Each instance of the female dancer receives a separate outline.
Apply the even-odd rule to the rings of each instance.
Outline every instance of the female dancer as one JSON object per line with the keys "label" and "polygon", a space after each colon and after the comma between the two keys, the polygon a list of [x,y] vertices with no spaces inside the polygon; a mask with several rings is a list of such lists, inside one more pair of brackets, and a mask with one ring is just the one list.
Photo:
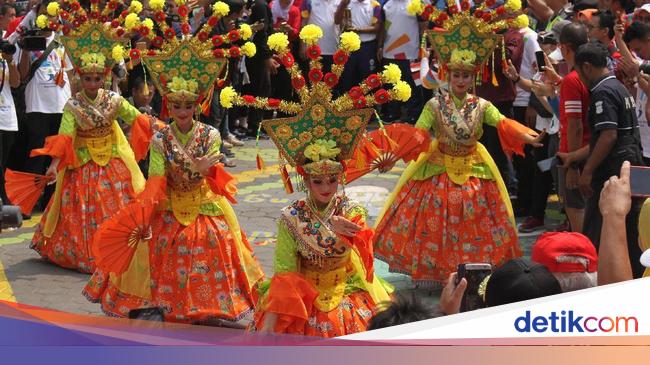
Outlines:
{"label": "female dancer", "polygon": [[[375,239],[376,256],[389,264],[390,270],[411,275],[417,285],[428,286],[443,282],[459,263],[485,262],[497,265],[521,254],[510,200],[501,177],[486,149],[478,142],[485,124],[497,127],[502,146],[507,153],[521,152],[524,144],[538,145],[542,136],[516,122],[503,117],[491,103],[469,93],[479,71],[485,73],[484,63],[494,51],[498,38],[492,31],[493,24],[469,12],[456,9],[448,15],[427,6],[420,8],[448,29],[433,32],[431,39],[443,68],[448,75],[449,90],[433,97],[425,106],[415,127],[431,130],[435,137],[427,153],[421,154],[418,160],[408,166],[379,216]],[[483,13],[492,14],[490,8],[481,8]]]}

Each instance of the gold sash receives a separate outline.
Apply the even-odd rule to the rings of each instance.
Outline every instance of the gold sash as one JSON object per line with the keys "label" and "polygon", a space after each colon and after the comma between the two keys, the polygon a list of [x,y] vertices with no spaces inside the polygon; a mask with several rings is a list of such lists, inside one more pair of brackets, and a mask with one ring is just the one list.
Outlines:
{"label": "gold sash", "polygon": [[199,214],[201,205],[212,202],[214,202],[217,197],[212,191],[204,180],[201,184],[191,191],[182,191],[171,188],[170,191],[170,201],[171,209],[175,217],[182,225],[187,226],[194,222]]}
{"label": "gold sash", "polygon": [[322,272],[306,269],[302,270],[307,280],[311,282],[315,286],[319,293],[319,294],[314,304],[320,311],[328,312],[338,307],[345,293],[347,278],[347,266],[344,266],[337,269]]}

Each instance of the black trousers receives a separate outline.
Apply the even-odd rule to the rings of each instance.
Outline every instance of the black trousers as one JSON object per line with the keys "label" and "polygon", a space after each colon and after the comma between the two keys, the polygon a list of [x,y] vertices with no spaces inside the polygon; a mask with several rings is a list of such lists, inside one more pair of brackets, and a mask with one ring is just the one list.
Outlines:
{"label": "black trousers", "polygon": [[[259,97],[267,97],[271,96],[271,87],[270,74],[266,66],[266,60],[259,58],[246,58],[246,69],[251,83],[248,85],[250,94]],[[265,112],[261,110],[250,108],[248,116],[248,125],[249,129],[247,134],[251,136],[255,136],[259,125],[264,118]]]}
{"label": "black trousers", "polygon": [[14,141],[17,132],[0,130],[0,196],[3,204],[7,205],[11,204],[11,203],[6,194],[5,185],[5,181],[4,174]]}
{"label": "black trousers", "polygon": [[[25,162],[22,170],[26,172],[38,174],[44,174],[51,163],[51,158],[47,156],[28,157],[31,150],[43,147],[47,137],[57,134],[61,123],[62,114],[31,113],[27,113],[25,120],[27,154]],[[44,209],[54,191],[55,185],[48,185],[45,190],[40,207]]]}

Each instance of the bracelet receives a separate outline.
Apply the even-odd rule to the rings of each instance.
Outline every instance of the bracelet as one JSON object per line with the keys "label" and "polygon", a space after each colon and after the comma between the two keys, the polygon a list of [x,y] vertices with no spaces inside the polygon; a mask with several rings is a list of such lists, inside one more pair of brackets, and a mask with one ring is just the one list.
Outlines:
{"label": "bracelet", "polygon": [[516,79],[517,80],[512,81],[515,83],[517,83],[521,80],[521,76],[519,74]]}

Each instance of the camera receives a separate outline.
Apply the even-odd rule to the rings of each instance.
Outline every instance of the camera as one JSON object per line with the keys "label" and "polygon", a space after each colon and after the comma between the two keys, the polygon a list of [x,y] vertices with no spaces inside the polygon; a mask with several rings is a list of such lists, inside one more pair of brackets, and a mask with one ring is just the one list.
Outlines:
{"label": "camera", "polygon": [[22,226],[22,215],[20,207],[11,205],[4,205],[0,199],[0,231],[3,229],[14,228],[18,228]]}
{"label": "camera", "polygon": [[127,76],[127,72],[125,68],[121,65],[119,64],[115,64],[112,68],[112,73],[119,79],[123,79]]}
{"label": "camera", "polygon": [[456,281],[456,285],[460,284],[461,279],[465,278],[467,282],[467,286],[461,302],[460,312],[466,312],[486,307],[482,297],[482,296],[479,292],[481,285],[487,276],[489,276],[492,272],[492,266],[487,263],[464,263],[458,265]]}
{"label": "camera", "polygon": [[31,29],[23,32],[23,35],[18,43],[21,49],[29,51],[41,51],[47,49],[47,42],[46,37],[42,36],[40,31],[36,29]]}
{"label": "camera", "polygon": [[639,71],[642,72],[647,75],[650,75],[650,64],[643,64],[639,66]]}
{"label": "camera", "polygon": [[15,54],[16,50],[17,50],[15,45],[5,40],[0,40],[0,52],[11,55]]}

